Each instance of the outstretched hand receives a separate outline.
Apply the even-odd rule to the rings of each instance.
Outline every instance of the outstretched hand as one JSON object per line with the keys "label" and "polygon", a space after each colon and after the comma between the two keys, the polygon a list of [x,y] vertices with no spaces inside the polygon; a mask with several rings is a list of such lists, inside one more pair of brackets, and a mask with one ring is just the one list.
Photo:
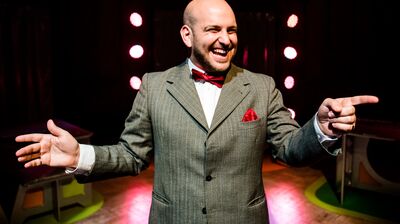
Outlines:
{"label": "outstretched hand", "polygon": [[357,96],[333,99],[329,98],[325,99],[321,105],[318,110],[317,116],[320,128],[322,132],[326,135],[333,137],[339,136],[341,134],[354,130],[356,124],[356,120],[355,105],[371,103],[376,103],[379,101],[378,97],[369,95],[363,95]]}
{"label": "outstretched hand", "polygon": [[68,132],[55,125],[56,124],[51,119],[47,123],[47,127],[51,134],[44,134],[36,133],[21,135],[16,137],[16,142],[35,142],[18,150],[16,153],[19,162],[25,162],[24,167],[33,167],[42,165],[46,165],[56,167],[69,167],[73,168],[76,167],[79,159],[79,145],[76,139]]}

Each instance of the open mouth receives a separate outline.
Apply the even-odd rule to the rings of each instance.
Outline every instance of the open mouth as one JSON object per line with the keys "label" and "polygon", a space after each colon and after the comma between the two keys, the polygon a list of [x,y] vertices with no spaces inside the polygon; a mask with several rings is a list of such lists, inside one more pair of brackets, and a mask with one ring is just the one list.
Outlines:
{"label": "open mouth", "polygon": [[229,51],[227,51],[223,49],[213,49],[212,52],[217,55],[222,56],[226,56],[228,52]]}
{"label": "open mouth", "polygon": [[218,48],[216,49],[212,49],[212,51],[211,51],[214,57],[217,62],[226,62],[228,54],[229,51],[224,49]]}

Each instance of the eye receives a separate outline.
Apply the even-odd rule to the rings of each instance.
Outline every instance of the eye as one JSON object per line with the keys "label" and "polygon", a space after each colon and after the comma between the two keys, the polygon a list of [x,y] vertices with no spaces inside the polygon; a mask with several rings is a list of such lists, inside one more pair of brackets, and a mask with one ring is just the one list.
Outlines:
{"label": "eye", "polygon": [[213,26],[208,26],[210,27],[206,27],[205,31],[207,32],[216,33],[220,31],[221,29],[219,27]]}
{"label": "eye", "polygon": [[226,31],[230,34],[234,34],[237,33],[237,28],[235,27],[231,27],[233,28],[230,28]]}

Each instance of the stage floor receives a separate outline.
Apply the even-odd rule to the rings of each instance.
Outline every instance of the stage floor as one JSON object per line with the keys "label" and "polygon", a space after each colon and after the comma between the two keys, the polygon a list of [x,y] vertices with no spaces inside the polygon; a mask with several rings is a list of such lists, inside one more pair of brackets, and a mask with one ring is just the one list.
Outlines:
{"label": "stage floor", "polygon": [[[270,224],[322,224],[341,224],[345,223],[358,224],[372,224],[383,223],[356,217],[342,215],[326,210],[312,203],[305,195],[305,190],[323,175],[322,171],[318,168],[309,167],[295,168],[289,168],[272,162],[270,156],[266,155],[263,170],[263,175],[270,215]],[[108,223],[122,224],[129,223],[139,223],[143,224],[147,223],[150,208],[152,187],[153,169],[150,168],[137,177],[122,177],[93,183],[93,189],[102,194],[104,201],[103,207],[91,216],[77,223],[79,224]]]}

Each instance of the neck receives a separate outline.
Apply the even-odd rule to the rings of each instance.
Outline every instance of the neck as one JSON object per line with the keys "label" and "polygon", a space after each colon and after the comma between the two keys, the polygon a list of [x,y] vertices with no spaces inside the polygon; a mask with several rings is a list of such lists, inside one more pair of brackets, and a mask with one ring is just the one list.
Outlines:
{"label": "neck", "polygon": [[203,70],[203,66],[196,65],[190,58],[186,59],[188,60],[189,67],[190,69],[194,68],[200,71],[207,73],[208,75],[215,76],[226,76],[226,75],[229,71],[231,67],[230,65],[227,70],[223,71],[208,71],[204,69]]}
{"label": "neck", "polygon": [[227,72],[228,74],[229,69],[226,70],[221,72],[207,72],[208,75],[215,76],[226,76]]}

